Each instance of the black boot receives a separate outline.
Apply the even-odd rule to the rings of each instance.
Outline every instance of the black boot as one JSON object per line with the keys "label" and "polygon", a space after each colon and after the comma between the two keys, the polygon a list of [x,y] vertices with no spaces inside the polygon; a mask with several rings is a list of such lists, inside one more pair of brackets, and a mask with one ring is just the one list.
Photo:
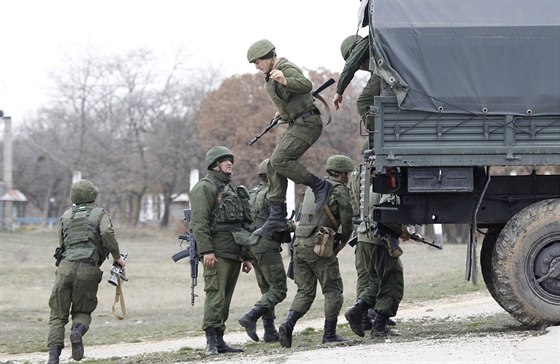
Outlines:
{"label": "black boot", "polygon": [[77,361],[80,361],[83,357],[84,353],[84,349],[83,345],[82,338],[87,331],[87,328],[81,324],[77,323],[72,326],[72,330],[70,335],[70,339],[72,346],[72,358]]}
{"label": "black boot", "polygon": [[369,317],[368,313],[362,313],[362,328],[364,332],[372,329],[372,322],[373,320]]}
{"label": "black boot", "polygon": [[364,337],[364,331],[362,327],[362,315],[367,313],[369,306],[363,300],[359,299],[358,300],[355,305],[347,311],[346,310],[345,316],[353,332],[360,337]]}
{"label": "black boot", "polygon": [[327,203],[329,195],[333,188],[333,185],[326,180],[320,178],[314,175],[312,175],[307,185],[311,188],[314,194],[315,198],[315,214]]}
{"label": "black boot", "polygon": [[334,320],[325,320],[324,327],[324,333],[322,341],[323,344],[333,342],[345,342],[349,340],[345,338],[337,335],[336,332],[337,321],[336,319]]}
{"label": "black boot", "polygon": [[279,338],[281,346],[286,348],[290,348],[292,344],[292,335],[294,327],[297,321],[303,315],[296,311],[289,311],[287,319],[280,325],[279,330]]}
{"label": "black boot", "polygon": [[223,338],[224,334],[222,331],[218,330],[217,333],[217,350],[219,354],[226,353],[237,353],[244,352],[244,350],[242,349],[230,347],[224,340]]}
{"label": "black boot", "polygon": [[241,326],[244,327],[248,335],[253,341],[258,342],[259,338],[256,331],[256,324],[258,319],[265,314],[268,313],[268,308],[261,306],[255,305],[250,311],[241,317],[238,321]]}
{"label": "black boot", "polygon": [[258,229],[253,232],[254,235],[266,237],[272,237],[273,232],[288,230],[288,225],[286,217],[287,213],[287,208],[285,203],[275,202],[271,201],[269,207],[269,214],[268,218],[262,226]]}
{"label": "black boot", "polygon": [[382,314],[376,311],[376,317],[373,323],[373,327],[371,331],[371,337],[390,336],[400,336],[400,333],[398,331],[390,329],[387,325],[387,321],[389,320],[389,317]]}
{"label": "black boot", "polygon": [[[370,322],[376,319],[376,313],[374,309],[370,308],[368,311],[367,315],[370,320]],[[388,318],[386,324],[386,325],[391,326],[395,326],[396,324],[396,322],[390,318]],[[372,328],[370,324],[370,326],[368,330]],[[367,328],[364,328],[364,332],[366,329]]]}
{"label": "black boot", "polygon": [[62,346],[49,346],[48,348],[49,358],[47,364],[59,364],[59,358],[61,354],[62,348]]}
{"label": "black boot", "polygon": [[275,326],[274,319],[274,315],[269,312],[270,313],[268,313],[262,317],[264,329],[264,341],[267,343],[271,342],[275,342],[279,340],[279,334]]}
{"label": "black boot", "polygon": [[217,332],[215,328],[210,327],[205,330],[207,344],[206,346],[206,350],[205,355],[209,356],[212,355],[216,355],[218,354],[217,343]]}

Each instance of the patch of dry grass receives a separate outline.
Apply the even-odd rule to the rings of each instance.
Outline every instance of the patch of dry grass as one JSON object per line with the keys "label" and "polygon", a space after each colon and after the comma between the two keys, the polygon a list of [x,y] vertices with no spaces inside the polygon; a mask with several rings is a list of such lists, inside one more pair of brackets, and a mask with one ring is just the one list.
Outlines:
{"label": "patch of dry grass", "polygon": [[[196,289],[197,296],[194,308],[190,304],[190,272],[187,259],[174,264],[170,256],[181,249],[178,245],[177,232],[173,230],[157,230],[147,228],[121,232],[117,227],[117,235],[122,251],[129,253],[126,271],[130,281],[124,283],[124,295],[128,316],[124,321],[116,321],[111,314],[115,291],[107,282],[110,268],[109,260],[103,264],[104,277],[100,285],[98,297],[99,301],[88,336],[88,344],[93,345],[168,339],[193,335],[201,335],[201,321],[204,297],[202,276]],[[52,256],[57,243],[56,230],[32,230],[10,233],[0,232],[0,277],[2,281],[0,296],[0,353],[20,353],[46,350],[49,311],[48,300],[54,279],[55,268]],[[417,243],[403,243],[404,254],[402,258],[405,271],[405,296],[403,301],[438,298],[484,288],[483,283],[475,287],[463,280],[466,245],[447,245],[442,251]],[[253,272],[240,276],[232,304],[228,326],[228,331],[242,331],[237,322],[237,318],[250,308],[259,298],[259,292]],[[354,249],[347,247],[338,255],[344,284],[345,309],[355,302],[355,286]],[[275,310],[280,321],[285,317],[296,291],[294,282],[288,279],[288,297]],[[323,317],[323,297],[319,291],[316,300],[306,318]],[[289,258],[286,248],[283,253],[287,267]]]}

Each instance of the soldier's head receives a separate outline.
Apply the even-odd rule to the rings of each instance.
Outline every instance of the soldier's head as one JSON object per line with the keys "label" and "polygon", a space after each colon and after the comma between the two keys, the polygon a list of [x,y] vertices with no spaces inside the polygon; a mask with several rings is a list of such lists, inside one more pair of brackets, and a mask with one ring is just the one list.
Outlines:
{"label": "soldier's head", "polygon": [[340,51],[341,49],[341,54],[344,60],[346,61],[350,55],[354,47],[362,38],[360,35],[355,34],[345,38],[341,44]]}
{"label": "soldier's head", "polygon": [[333,155],[327,159],[325,168],[327,173],[332,176],[340,180],[341,182],[346,183],[348,182],[349,175],[354,169],[350,158],[346,156],[342,155]]}
{"label": "soldier's head", "polygon": [[232,167],[234,162],[234,156],[232,152],[227,148],[223,146],[216,146],[207,151],[206,158],[206,164],[208,170],[212,170],[219,171],[227,175],[231,175],[232,171]]}
{"label": "soldier's head", "polygon": [[267,166],[269,161],[269,157],[261,162],[258,168],[258,175],[263,182],[268,182],[267,173]]}
{"label": "soldier's head", "polygon": [[247,58],[250,63],[254,63],[256,68],[262,72],[266,74],[270,73],[276,56],[275,47],[269,40],[263,39],[252,44],[249,48],[247,52]]}
{"label": "soldier's head", "polygon": [[76,182],[71,186],[70,196],[72,203],[78,205],[88,203],[92,203],[96,200],[98,193],[98,189],[91,181],[87,180],[80,180]]}

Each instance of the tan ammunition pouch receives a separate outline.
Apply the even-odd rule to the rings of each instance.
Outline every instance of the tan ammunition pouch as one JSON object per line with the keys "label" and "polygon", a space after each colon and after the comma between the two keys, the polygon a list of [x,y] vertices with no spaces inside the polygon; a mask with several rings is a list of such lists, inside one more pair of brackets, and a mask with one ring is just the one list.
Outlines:
{"label": "tan ammunition pouch", "polygon": [[328,258],[333,255],[334,241],[335,236],[337,232],[328,227],[320,226],[315,236],[315,240],[314,251],[318,256]]}

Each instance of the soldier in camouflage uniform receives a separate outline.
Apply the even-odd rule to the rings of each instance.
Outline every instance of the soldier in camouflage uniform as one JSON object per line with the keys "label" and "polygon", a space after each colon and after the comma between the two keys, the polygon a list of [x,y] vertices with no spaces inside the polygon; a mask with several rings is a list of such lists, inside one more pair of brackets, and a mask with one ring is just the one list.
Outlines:
{"label": "soldier in camouflage uniform", "polygon": [[252,268],[249,246],[251,234],[249,230],[251,219],[248,191],[242,186],[236,187],[231,181],[234,156],[228,148],[221,146],[210,148],[206,155],[207,175],[194,186],[190,193],[190,199],[192,212],[191,227],[197,242],[197,248],[203,262],[205,300],[202,327],[205,332],[207,341],[206,355],[230,352],[242,352],[243,350],[230,347],[223,339],[231,301],[241,268],[247,274]]}
{"label": "soldier in camouflage uniform", "polygon": [[263,39],[252,44],[248,50],[247,55],[248,61],[255,64],[255,67],[265,75],[265,91],[277,111],[276,115],[289,124],[288,128],[282,136],[271,156],[268,165],[268,173],[269,187],[268,198],[270,202],[269,216],[264,225],[255,231],[255,235],[270,237],[275,231],[288,230],[286,204],[287,179],[299,184],[304,184],[310,187],[315,195],[315,210],[319,210],[325,203],[332,187],[331,184],[309,172],[298,160],[316,141],[320,137],[323,126],[319,111],[315,104],[312,94],[312,82],[306,78],[298,67],[284,58],[277,58],[274,45],[270,41]]}
{"label": "soldier in camouflage uniform", "polygon": [[[344,314],[353,332],[362,338],[364,334],[363,318],[370,309],[374,309],[374,319],[371,331],[371,336],[399,335],[398,331],[392,330],[387,326],[396,324],[389,318],[396,315],[404,290],[403,266],[399,257],[402,252],[399,246],[398,252],[390,252],[387,241],[373,234],[371,227],[376,225],[374,221],[360,223],[358,230],[358,244],[356,250],[357,257],[363,264],[368,276],[368,285],[359,296],[356,304]],[[398,203],[395,196],[370,193],[370,205],[377,205],[383,202]],[[389,226],[397,236],[405,240],[409,237],[402,225]]]}
{"label": "soldier in camouflage uniform", "polygon": [[98,286],[102,278],[102,273],[100,266],[110,253],[115,262],[125,267],[125,260],[120,256],[119,246],[114,234],[113,226],[108,211],[94,204],[99,190],[90,180],[81,180],[74,183],[71,188],[71,200],[74,206],[64,212],[60,219],[59,238],[60,245],[56,252],[57,267],[54,286],[49,301],[51,311],[49,321],[49,332],[47,345],[49,350],[48,364],[57,364],[64,344],[65,326],[69,321],[71,313],[72,325],[70,339],[72,346],[72,358],[78,361],[83,358],[84,351],[82,338],[89,328],[91,321],[91,314],[97,306],[97,296]]}
{"label": "soldier in camouflage uniform", "polygon": [[[251,249],[254,258],[252,262],[258,285],[261,291],[262,295],[253,308],[239,319],[240,325],[244,327],[252,340],[259,341],[256,329],[256,322],[262,316],[265,342],[277,342],[279,336],[274,323],[275,315],[275,306],[284,300],[287,294],[286,274],[281,253],[281,244],[291,241],[290,232],[286,231],[273,233],[271,238],[253,235]],[[268,200],[267,196],[268,188],[267,169],[268,159],[264,159],[259,165],[258,174],[261,182],[249,192],[251,199],[251,206],[253,221],[253,230],[262,226],[268,217]],[[291,231],[295,230],[292,223]]]}
{"label": "soldier in camouflage uniform", "polygon": [[[336,254],[344,247],[352,233],[353,227],[352,218],[353,214],[350,193],[347,184],[349,176],[353,169],[350,158],[340,155],[336,155],[328,158],[326,165],[328,176],[327,180],[333,187],[324,208],[316,213],[313,205],[314,197],[312,191],[307,187],[304,197],[301,219],[296,229],[294,268],[295,282],[298,288],[296,295],[292,303],[286,320],[279,327],[281,346],[289,348],[292,344],[292,333],[297,320],[305,314],[310,308],[316,295],[318,281],[325,297],[324,303],[325,317],[323,343],[347,341],[346,339],[337,335],[336,330],[337,321],[343,302],[343,286]],[[339,245],[334,244],[333,254],[329,256],[319,256],[315,251],[316,240],[325,229],[333,233],[341,231]]]}
{"label": "soldier in camouflage uniform", "polygon": [[[344,39],[341,45],[341,52],[342,56],[345,61],[345,65],[340,75],[337,85],[337,90],[333,98],[333,103],[336,111],[338,109],[343,100],[343,94],[358,70],[368,71],[371,74],[369,79],[362,91],[356,102],[357,110],[365,127],[369,130],[373,130],[372,118],[366,118],[367,114],[374,102],[374,97],[380,95],[380,90],[381,80],[379,76],[372,73],[369,69],[369,36],[363,37],[356,35],[351,35]],[[367,149],[367,137],[363,141],[362,152]]]}

